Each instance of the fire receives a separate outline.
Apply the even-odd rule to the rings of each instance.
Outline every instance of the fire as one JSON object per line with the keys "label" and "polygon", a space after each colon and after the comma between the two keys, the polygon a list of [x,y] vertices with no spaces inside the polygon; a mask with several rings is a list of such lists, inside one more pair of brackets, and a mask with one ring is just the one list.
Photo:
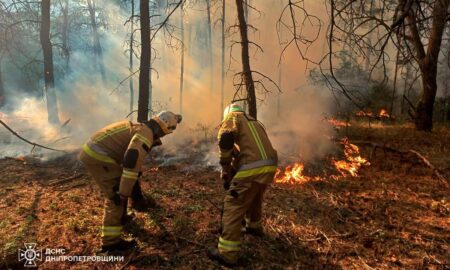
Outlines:
{"label": "fire", "polygon": [[384,117],[389,118],[391,117],[385,109],[381,109],[379,113],[379,117]]}
{"label": "fire", "polygon": [[275,182],[278,183],[283,183],[292,184],[301,183],[309,180],[309,177],[303,175],[304,165],[303,163],[295,163],[292,165],[290,165],[285,168],[283,174],[280,169],[277,169],[277,171],[275,177]]}
{"label": "fire", "polygon": [[357,176],[357,173],[360,168],[365,165],[370,165],[367,159],[360,156],[359,148],[355,145],[350,143],[348,139],[346,137],[341,141],[344,146],[344,154],[347,160],[337,160],[339,161],[333,160],[332,162],[336,169],[345,177],[348,173],[352,176]]}
{"label": "fire", "polygon": [[337,128],[342,127],[351,126],[351,124],[350,123],[337,120],[337,119],[332,118],[327,120],[330,124]]}
{"label": "fire", "polygon": [[362,111],[358,111],[360,112],[356,112],[356,116],[362,116],[373,117],[373,113],[370,111],[366,112]]}
{"label": "fire", "polygon": [[[362,166],[366,166],[370,165],[369,161],[361,156],[358,146],[354,145],[349,142],[348,138],[344,138],[341,143],[343,144],[344,148],[344,153],[345,159],[341,160],[336,160],[332,159],[331,162],[339,173],[343,176],[357,176],[359,170]],[[275,183],[284,184],[299,184],[311,181],[318,181],[324,178],[320,176],[310,176],[304,175],[304,169],[305,167],[304,163],[296,163],[287,166],[283,169],[278,168],[275,175]],[[339,177],[335,175],[331,175],[331,178],[338,179]]]}

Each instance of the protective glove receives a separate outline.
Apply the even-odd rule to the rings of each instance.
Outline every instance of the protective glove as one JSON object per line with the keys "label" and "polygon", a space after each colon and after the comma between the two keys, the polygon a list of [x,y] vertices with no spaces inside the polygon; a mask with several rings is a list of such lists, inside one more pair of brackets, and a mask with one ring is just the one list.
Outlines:
{"label": "protective glove", "polygon": [[125,202],[126,202],[128,198],[124,196],[123,196],[117,191],[116,191],[111,199],[114,203],[116,206],[120,206],[121,205]]}
{"label": "protective glove", "polygon": [[161,146],[162,144],[162,142],[160,138],[159,138],[155,140],[154,141],[152,145],[152,148],[155,147]]}
{"label": "protective glove", "polygon": [[221,176],[221,178],[223,182],[223,186],[225,190],[228,190],[230,187],[230,183],[232,179],[231,170],[231,165],[222,165]]}

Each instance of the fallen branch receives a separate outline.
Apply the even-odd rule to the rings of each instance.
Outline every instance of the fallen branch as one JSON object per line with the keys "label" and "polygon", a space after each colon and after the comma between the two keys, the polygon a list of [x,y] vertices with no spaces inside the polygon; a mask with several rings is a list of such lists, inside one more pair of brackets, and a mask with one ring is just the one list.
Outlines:
{"label": "fallen branch", "polygon": [[188,243],[193,244],[206,249],[208,248],[207,246],[197,242],[183,237],[177,236],[175,237],[178,239],[184,241]]}
{"label": "fallen branch", "polygon": [[354,141],[351,143],[356,144],[360,144],[369,145],[373,147],[372,152],[375,152],[376,148],[378,148],[400,154],[413,154],[429,168],[433,171],[433,174],[437,177],[439,181],[447,187],[449,187],[449,181],[442,175],[441,171],[431,164],[431,162],[418,152],[412,149],[406,150],[402,150],[390,147],[385,145],[381,145],[370,141]]}
{"label": "fallen branch", "polygon": [[85,185],[89,182],[85,180],[83,181],[82,181],[74,183],[68,185],[64,185],[54,188],[55,191],[67,191],[77,187],[85,186]]}
{"label": "fallen branch", "polygon": [[12,129],[5,123],[1,120],[0,119],[0,124],[1,124],[14,135],[23,141],[27,142],[29,144],[33,145],[33,147],[31,151],[33,151],[35,147],[38,147],[49,150],[54,151],[60,152],[67,153],[66,151],[58,149],[56,149],[41,145],[30,141],[24,138],[17,133]]}
{"label": "fallen branch", "polygon": [[435,166],[433,166],[429,160],[428,160],[422,155],[416,151],[411,149],[412,150],[409,150],[410,153],[414,153],[418,158],[422,160],[422,162],[426,164],[434,173],[442,183],[446,184],[447,188],[448,186],[448,181]]}
{"label": "fallen branch", "polygon": [[57,185],[67,182],[71,181],[71,180],[79,178],[83,176],[84,175],[83,173],[79,173],[63,179],[50,180],[48,183],[48,185]]}
{"label": "fallen branch", "polygon": [[139,249],[138,248],[134,248],[133,252],[130,255],[129,259],[119,268],[117,269],[121,270],[125,269],[135,258],[138,253],[139,253]]}

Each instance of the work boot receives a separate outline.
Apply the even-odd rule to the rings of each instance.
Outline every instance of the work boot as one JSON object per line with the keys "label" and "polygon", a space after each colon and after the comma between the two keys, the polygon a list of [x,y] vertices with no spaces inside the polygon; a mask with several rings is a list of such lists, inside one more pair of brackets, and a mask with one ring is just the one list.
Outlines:
{"label": "work boot", "polygon": [[242,233],[251,235],[259,237],[265,237],[263,236],[265,235],[263,230],[260,226],[260,228],[255,228],[243,227],[241,230]]}
{"label": "work boot", "polygon": [[231,261],[221,254],[217,248],[211,248],[207,250],[207,254],[210,259],[218,262],[222,265],[228,267],[233,267],[237,266],[237,262],[235,261]]}
{"label": "work boot", "polygon": [[105,252],[122,251],[126,251],[135,247],[136,247],[137,244],[135,240],[128,240],[120,239],[119,242],[113,244],[107,245],[102,245],[101,252]]}

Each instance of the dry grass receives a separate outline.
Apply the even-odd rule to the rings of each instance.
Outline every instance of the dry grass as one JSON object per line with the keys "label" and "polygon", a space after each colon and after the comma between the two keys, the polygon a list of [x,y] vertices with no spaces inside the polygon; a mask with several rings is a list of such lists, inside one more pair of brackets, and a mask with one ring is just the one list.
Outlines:
{"label": "dry grass", "polygon": [[[263,238],[245,236],[243,254],[244,269],[439,269],[437,263],[450,263],[450,193],[433,177],[432,172],[414,157],[377,150],[370,160],[372,165],[361,169],[360,176],[309,182],[299,185],[274,185],[268,190],[264,206],[264,224],[267,235]],[[36,241],[41,248],[65,248],[69,255],[93,255],[98,248],[102,211],[102,200],[99,190],[92,183],[63,192],[45,184],[52,180],[78,174],[64,166],[55,165],[51,168],[43,168],[11,159],[3,159],[0,166],[5,169],[0,172],[0,238],[3,267],[18,268],[23,262],[17,263],[17,249],[25,242]],[[147,213],[134,213],[135,217],[127,230],[138,239],[141,252],[128,264],[127,269],[212,269],[220,267],[205,256],[205,246],[216,246],[218,234],[222,193],[217,172],[206,169],[185,170],[190,164],[186,161],[175,166],[163,167],[156,171],[153,164],[146,168],[143,177],[143,189],[158,202],[158,207]],[[340,130],[341,136],[348,135],[351,140],[368,140],[405,150],[415,149],[424,155],[450,178],[450,130],[442,129],[432,134],[417,132],[409,126],[391,126],[372,124],[370,129],[365,125],[354,125],[347,130]],[[40,269],[118,269],[122,263],[47,263],[41,264]],[[372,149],[361,147],[361,151],[368,156]]]}

